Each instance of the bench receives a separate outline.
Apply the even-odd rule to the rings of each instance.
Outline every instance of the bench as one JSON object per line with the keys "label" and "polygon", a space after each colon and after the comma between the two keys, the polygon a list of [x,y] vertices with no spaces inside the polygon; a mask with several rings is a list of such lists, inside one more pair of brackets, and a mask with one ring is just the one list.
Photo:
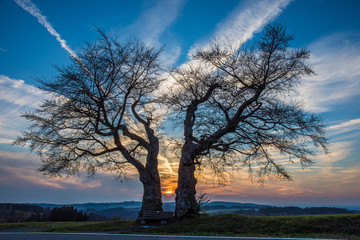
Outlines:
{"label": "bench", "polygon": [[141,219],[141,224],[146,224],[146,222],[159,222],[159,220],[161,224],[166,224],[169,219],[173,217],[173,212],[161,211],[144,211],[142,216]]}

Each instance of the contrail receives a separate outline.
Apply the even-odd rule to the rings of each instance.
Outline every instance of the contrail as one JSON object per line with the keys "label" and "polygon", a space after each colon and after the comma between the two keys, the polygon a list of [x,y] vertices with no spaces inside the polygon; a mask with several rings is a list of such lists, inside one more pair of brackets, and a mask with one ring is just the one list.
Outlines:
{"label": "contrail", "polygon": [[51,35],[55,36],[57,40],[60,44],[75,60],[79,59],[75,52],[68,46],[65,40],[61,38],[60,34],[56,31],[48,21],[46,18],[46,16],[42,15],[40,11],[35,4],[34,4],[29,0],[14,0],[16,3],[26,11],[32,15],[37,18],[38,22],[44,26]]}
{"label": "contrail", "polygon": [[61,38],[60,34],[56,31],[48,21],[45,16],[41,14],[40,10],[38,9],[36,5],[29,0],[14,0],[16,3],[26,11],[35,17],[36,17],[39,23],[44,26],[51,35],[55,36],[57,40],[60,44],[71,56],[92,78],[94,77],[92,73],[88,70],[81,60],[65,41],[65,40]]}

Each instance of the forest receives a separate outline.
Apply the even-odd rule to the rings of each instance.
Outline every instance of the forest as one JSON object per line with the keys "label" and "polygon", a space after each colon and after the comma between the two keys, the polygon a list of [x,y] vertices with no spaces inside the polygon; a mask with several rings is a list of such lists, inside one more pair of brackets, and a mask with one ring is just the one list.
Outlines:
{"label": "forest", "polygon": [[39,206],[33,205],[22,204],[0,203],[0,222],[35,222],[58,221],[86,221],[88,218],[86,213],[81,210],[79,211],[72,206],[68,206],[56,207],[52,209],[48,208],[44,208]]}

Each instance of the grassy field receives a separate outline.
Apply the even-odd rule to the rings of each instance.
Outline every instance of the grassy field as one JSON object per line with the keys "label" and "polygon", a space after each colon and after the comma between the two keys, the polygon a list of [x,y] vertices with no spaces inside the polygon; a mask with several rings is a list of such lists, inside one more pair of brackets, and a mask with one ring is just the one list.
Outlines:
{"label": "grassy field", "polygon": [[260,217],[246,216],[234,214],[224,214],[222,215],[203,215],[195,219],[175,222],[170,223],[164,226],[159,226],[155,228],[143,228],[134,221],[87,222],[56,222],[34,223],[4,223],[0,224],[0,229],[21,228],[39,231],[62,232],[103,232],[126,233],[155,234],[192,235],[234,236],[261,237],[293,237],[316,238],[331,238],[354,239],[360,239],[360,214],[332,215],[297,216],[275,217]]}
{"label": "grassy field", "polygon": [[118,231],[122,229],[125,230],[130,230],[139,226],[134,220],[127,220],[123,221],[119,221],[89,222],[34,222],[12,223],[0,223],[0,230],[19,230],[23,229],[31,231],[48,232],[109,232]]}
{"label": "grassy field", "polygon": [[293,237],[322,238],[333,238],[360,239],[360,214],[340,215],[325,215],[303,216],[267,217],[262,217],[246,216],[234,214],[225,214],[221,215],[204,215],[198,218],[186,221],[171,224],[154,229],[148,229],[147,232],[163,234],[210,235],[242,236],[277,237]]}

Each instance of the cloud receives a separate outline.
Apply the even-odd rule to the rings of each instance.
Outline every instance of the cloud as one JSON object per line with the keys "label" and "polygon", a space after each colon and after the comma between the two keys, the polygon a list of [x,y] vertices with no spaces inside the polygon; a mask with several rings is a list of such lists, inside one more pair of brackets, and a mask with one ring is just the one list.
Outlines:
{"label": "cloud", "polygon": [[252,38],[253,34],[261,30],[267,23],[271,21],[275,18],[282,13],[283,9],[292,1],[290,0],[265,0],[261,1],[248,1],[243,4],[240,4],[223,22],[219,24],[218,29],[215,34],[215,37],[220,36],[218,37],[226,36],[231,39],[237,40],[241,43],[246,41]]}
{"label": "cloud", "polygon": [[338,124],[327,127],[327,131],[331,132],[327,135],[330,136],[336,135],[356,130],[360,130],[360,119],[358,118],[359,119],[354,119],[339,123]]}
{"label": "cloud", "polygon": [[8,144],[15,139],[18,134],[20,130],[27,126],[28,123],[24,119],[20,117],[21,112],[31,112],[34,108],[40,104],[45,95],[42,91],[31,85],[26,84],[23,80],[17,79],[13,79],[4,75],[0,75],[0,140],[0,144]]}
{"label": "cloud", "polygon": [[13,140],[14,139],[0,138],[0,144],[12,144]]}
{"label": "cloud", "polygon": [[336,105],[343,104],[349,101],[353,101],[355,97],[360,97],[360,79],[360,33],[346,32],[348,33],[336,33],[322,38],[310,45],[312,55],[310,61],[318,75],[304,79],[303,85],[299,87],[299,97],[303,100],[305,109],[314,112],[327,112],[332,110]]}
{"label": "cloud", "polygon": [[[231,41],[234,41],[234,47],[237,48],[243,43],[252,38],[254,33],[258,32],[268,23],[274,19],[282,13],[282,12],[292,0],[271,0],[253,1],[249,0],[239,4],[223,21],[219,23],[213,35],[213,38],[223,38],[225,37]],[[205,49],[209,46],[208,42],[204,43],[197,44],[190,49],[189,53],[191,54],[194,49],[200,48]]]}
{"label": "cloud", "polygon": [[0,178],[0,183],[15,187],[22,186],[23,186],[25,181],[27,186],[42,186],[60,189],[64,189],[64,187],[60,184],[53,181],[48,181],[50,180],[46,179],[39,174],[39,176],[35,174],[35,170],[32,170],[21,167],[21,168],[14,167],[8,166],[0,166],[1,177]]}
{"label": "cloud", "polygon": [[[294,181],[288,182],[266,182],[264,188],[259,188],[259,184],[255,181],[251,182],[248,177],[246,169],[234,173],[233,178],[223,187],[217,185],[217,182],[210,178],[211,174],[208,170],[203,173],[203,177],[198,178],[197,192],[207,193],[212,201],[219,200],[223,200],[241,202],[254,202],[272,204],[297,204],[304,205],[305,202],[310,205],[312,204],[327,205],[331,204],[331,198],[335,199],[334,206],[340,202],[351,204],[355,202],[354,197],[360,197],[360,185],[355,183],[360,178],[360,167],[358,162],[358,158],[354,161],[349,161],[349,156],[357,143],[353,141],[345,141],[341,142],[332,142],[329,147],[331,155],[320,154],[315,157],[315,166],[304,170],[298,165],[291,164],[285,167],[293,177]],[[352,124],[342,124],[346,126]]]}
{"label": "cloud", "polygon": [[6,184],[12,186],[17,186],[24,185],[25,181],[29,185],[34,185],[51,187],[58,188],[64,188],[59,184],[54,181],[50,181],[44,178],[40,173],[36,174],[36,170],[40,165],[40,159],[28,153],[20,152],[0,151],[0,163],[1,161],[0,170],[1,172],[0,181],[2,184]]}
{"label": "cloud", "polygon": [[[243,43],[252,38],[254,33],[259,32],[268,23],[280,15],[285,8],[289,5],[292,0],[270,0],[254,1],[248,0],[241,3],[222,21],[218,24],[211,38],[220,39],[225,41],[228,40],[233,43],[235,48],[239,48]],[[199,49],[206,49],[210,47],[209,39],[206,39],[206,41],[198,42],[191,47],[188,52],[189,59],[193,53]],[[158,91],[166,91],[174,84],[174,80],[166,74],[163,76],[169,80],[163,82]],[[186,69],[189,65],[194,66],[201,64],[195,60],[191,60],[179,66]]]}
{"label": "cloud", "polygon": [[[136,19],[134,23],[129,26],[120,32],[126,33],[126,35],[132,34],[138,37],[146,44],[150,46],[161,47],[163,44],[161,39],[166,31],[176,20],[185,4],[185,0],[162,0],[154,2],[150,2],[155,4],[145,8],[138,18]],[[181,48],[175,39],[171,38],[166,44],[163,54],[160,55],[160,60],[168,65],[173,65],[177,61],[180,56],[181,52]]]}
{"label": "cloud", "polygon": [[2,48],[0,48],[0,52],[7,52],[7,50]]}
{"label": "cloud", "polygon": [[355,145],[353,141],[343,141],[341,142],[333,142],[329,144],[329,150],[330,154],[326,155],[324,154],[320,154],[316,156],[316,163],[315,167],[320,165],[320,168],[333,167],[334,162],[342,161],[346,160],[352,150],[354,146]]}
{"label": "cloud", "polygon": [[176,63],[176,62],[179,58],[181,54],[181,48],[180,46],[176,46],[176,44],[172,44],[175,45],[169,48],[165,48],[167,49],[160,55],[160,60],[161,62],[166,64],[167,66],[171,66]]}
{"label": "cloud", "polygon": [[[43,92],[37,88],[31,85],[26,84],[23,80],[15,79],[2,75],[0,75],[0,101],[4,101],[21,107],[36,107],[44,96]],[[2,104],[3,107],[6,104]]]}
{"label": "cloud", "polygon": [[15,202],[69,202],[69,203],[80,202],[96,201],[101,202],[133,200],[141,200],[142,187],[140,181],[130,181],[123,184],[115,180],[115,175],[100,171],[92,177],[85,178],[84,174],[62,178],[49,178],[44,176],[36,170],[42,165],[40,159],[32,154],[23,152],[4,151],[0,150],[0,181],[1,197],[0,201]]}
{"label": "cloud", "polygon": [[47,16],[42,15],[40,11],[34,3],[33,3],[29,0],[14,0],[16,3],[26,11],[32,15],[37,18],[38,22],[45,27],[50,34],[53,35],[60,44],[62,48],[64,48],[73,58],[78,60],[79,59],[75,52],[71,49],[64,39],[62,39],[60,35],[52,26],[48,21],[46,17]]}
{"label": "cloud", "polygon": [[330,130],[335,130],[345,128],[351,128],[355,126],[356,126],[356,129],[357,129],[360,127],[356,125],[359,125],[360,123],[360,119],[354,119],[344,122],[341,123],[336,125],[333,125],[327,128]]}
{"label": "cloud", "polygon": [[103,186],[103,182],[116,182],[114,175],[107,175],[99,171],[99,176],[102,178],[85,178],[81,176],[74,176],[59,178],[61,177],[50,178],[46,177],[41,173],[36,170],[42,165],[39,157],[29,153],[22,152],[0,151],[0,170],[2,173],[0,177],[0,182],[3,183],[14,186],[20,186],[25,184],[29,187],[34,186],[44,186],[61,189],[76,189],[87,190],[96,188],[100,188]]}
{"label": "cloud", "polygon": [[160,38],[164,31],[175,21],[178,16],[180,11],[184,4],[184,0],[174,0],[170,1],[166,0],[159,0],[161,1],[156,1],[156,5],[149,8],[145,9],[138,19],[127,29],[131,32],[136,32],[142,40],[146,43],[150,45],[159,45]]}

